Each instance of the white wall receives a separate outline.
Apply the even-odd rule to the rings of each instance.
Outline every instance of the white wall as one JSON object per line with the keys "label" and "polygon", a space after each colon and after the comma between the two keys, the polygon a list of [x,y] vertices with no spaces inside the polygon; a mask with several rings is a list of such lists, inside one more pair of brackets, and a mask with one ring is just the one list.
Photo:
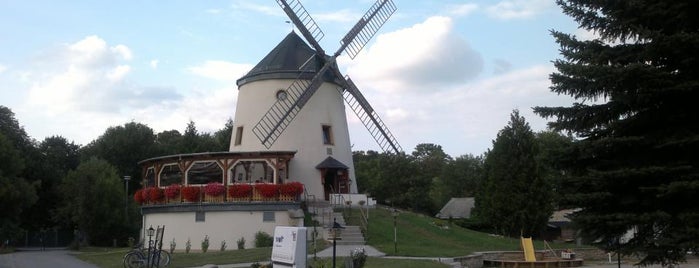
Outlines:
{"label": "white wall", "polygon": [[[171,240],[175,238],[177,251],[184,251],[187,238],[191,240],[191,250],[201,250],[201,243],[207,234],[210,240],[209,251],[220,251],[221,240],[226,240],[227,250],[237,250],[237,241],[243,236],[246,241],[245,248],[254,248],[254,234],[261,230],[272,236],[277,225],[286,226],[299,226],[303,224],[302,220],[290,219],[288,211],[275,211],[275,221],[263,222],[263,212],[259,211],[206,211],[204,222],[195,222],[195,212],[174,212],[145,214],[144,219],[144,228],[147,229],[151,226],[155,227],[165,225],[163,244],[163,249],[168,251]],[[147,243],[148,237],[145,237]]]}

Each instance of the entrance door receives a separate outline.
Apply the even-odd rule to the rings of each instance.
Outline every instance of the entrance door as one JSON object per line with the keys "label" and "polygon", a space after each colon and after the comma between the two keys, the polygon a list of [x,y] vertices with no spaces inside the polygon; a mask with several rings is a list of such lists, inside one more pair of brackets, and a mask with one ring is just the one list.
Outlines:
{"label": "entrance door", "polygon": [[326,170],[324,177],[324,190],[325,200],[329,200],[330,194],[336,193],[337,189],[337,172],[338,171],[330,169],[332,170]]}

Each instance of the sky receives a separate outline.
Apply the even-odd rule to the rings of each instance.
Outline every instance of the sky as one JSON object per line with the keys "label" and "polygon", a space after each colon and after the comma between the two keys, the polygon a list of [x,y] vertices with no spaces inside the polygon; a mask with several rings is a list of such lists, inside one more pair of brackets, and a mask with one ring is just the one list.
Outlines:
{"label": "sky", "polygon": [[[224,127],[225,122],[234,116],[238,90],[235,82],[255,65],[293,29],[282,9],[272,0],[193,1],[189,0],[157,1],[140,0],[112,1],[71,0],[67,1],[3,0],[0,4],[0,105],[9,107],[29,135],[39,141],[56,134],[83,146],[97,138],[109,127],[134,122],[146,124],[156,132],[175,129],[183,133],[188,121],[194,121],[199,132],[213,132]],[[394,1],[398,9],[354,60],[344,55],[338,58],[340,69],[356,83],[408,154],[420,143],[438,144],[452,157],[468,154],[479,155],[491,148],[499,130],[505,127],[513,110],[518,109],[535,132],[546,129],[547,120],[534,114],[531,107],[571,105],[574,99],[550,92],[548,75],[555,72],[552,61],[561,57],[550,30],[574,34],[584,40],[592,35],[582,29],[551,0],[456,1],[452,0]],[[303,4],[325,34],[320,43],[329,54],[338,49],[339,41],[374,2],[367,0],[301,0]],[[380,150],[358,119],[347,108],[352,150]]]}

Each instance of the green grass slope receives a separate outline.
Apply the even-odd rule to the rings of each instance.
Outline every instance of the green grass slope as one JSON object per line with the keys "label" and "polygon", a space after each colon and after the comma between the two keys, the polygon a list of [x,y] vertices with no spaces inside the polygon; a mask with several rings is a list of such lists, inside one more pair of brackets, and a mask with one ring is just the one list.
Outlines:
{"label": "green grass slope", "polygon": [[[463,228],[454,224],[449,225],[444,221],[423,215],[414,213],[401,211],[397,218],[397,254],[394,250],[394,241],[393,217],[388,209],[370,209],[369,216],[369,227],[368,244],[389,255],[425,257],[451,257],[462,256],[481,251],[505,251],[520,250],[520,240],[492,235]],[[359,225],[359,210],[353,210],[346,219],[349,225]],[[545,249],[542,241],[535,241],[535,249],[540,250]],[[570,244],[550,244],[554,248],[563,248],[570,247]]]}

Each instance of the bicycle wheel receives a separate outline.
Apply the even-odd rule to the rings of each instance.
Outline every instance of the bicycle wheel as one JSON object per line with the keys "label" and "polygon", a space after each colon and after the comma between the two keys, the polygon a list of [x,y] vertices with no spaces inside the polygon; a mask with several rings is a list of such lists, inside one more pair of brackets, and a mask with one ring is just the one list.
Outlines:
{"label": "bicycle wheel", "polygon": [[145,267],[145,259],[143,255],[139,252],[135,251],[125,254],[123,262],[125,268],[138,268]]}
{"label": "bicycle wheel", "polygon": [[160,250],[159,252],[160,256],[159,261],[156,263],[154,264],[158,267],[166,267],[169,265],[171,256],[170,255],[167,251],[163,250]]}

